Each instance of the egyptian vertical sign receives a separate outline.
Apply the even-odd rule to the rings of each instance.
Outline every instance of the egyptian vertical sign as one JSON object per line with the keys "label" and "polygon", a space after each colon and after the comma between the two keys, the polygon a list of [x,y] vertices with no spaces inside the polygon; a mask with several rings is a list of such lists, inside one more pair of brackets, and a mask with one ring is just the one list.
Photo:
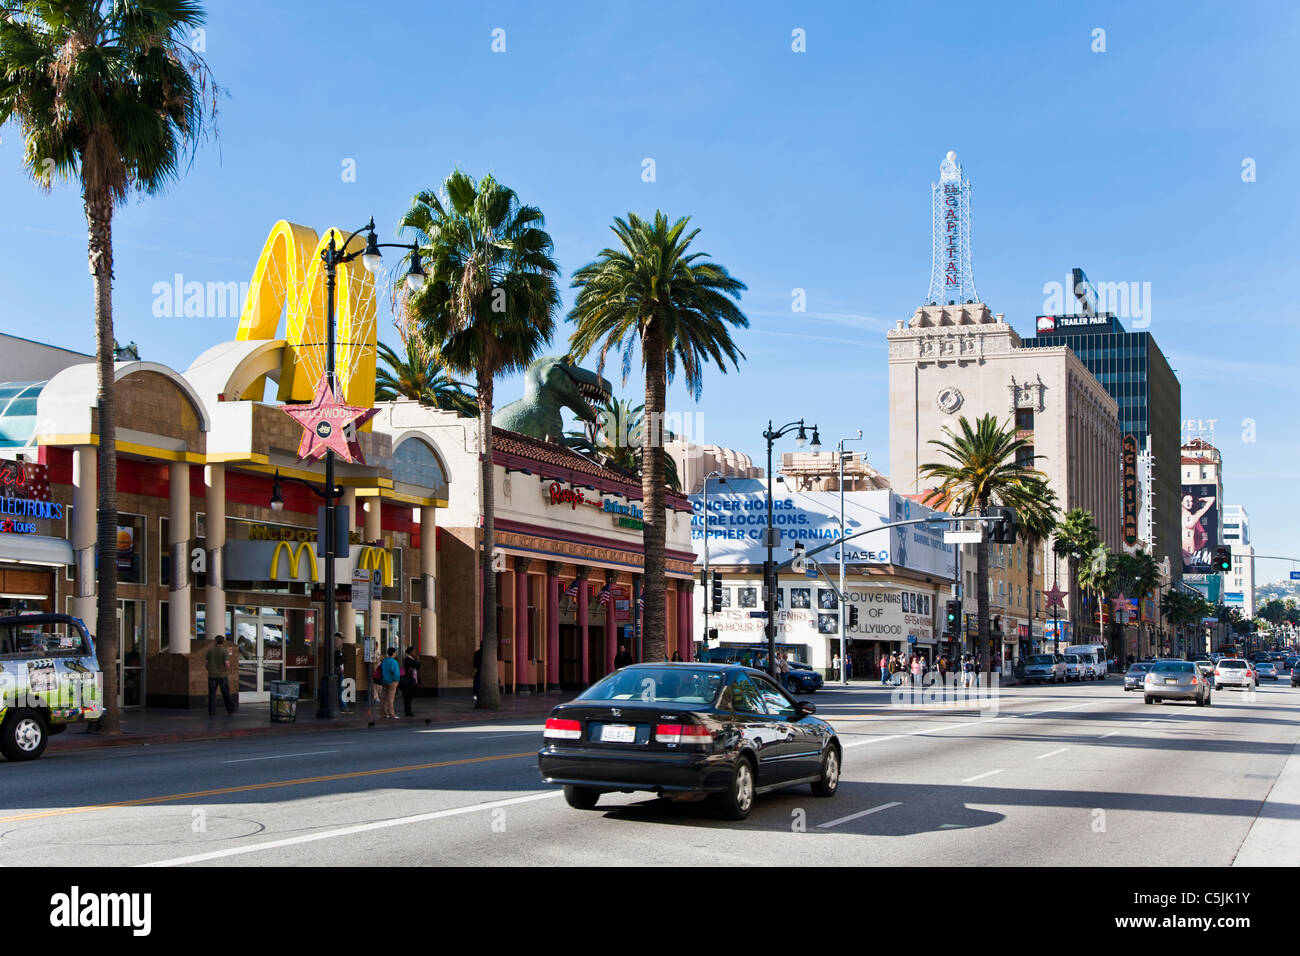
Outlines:
{"label": "egyptian vertical sign", "polygon": [[927,304],[963,303],[980,301],[973,278],[971,251],[970,181],[963,178],[962,168],[956,161],[955,152],[949,151],[940,167],[940,182],[932,185],[933,218],[932,227],[932,272]]}

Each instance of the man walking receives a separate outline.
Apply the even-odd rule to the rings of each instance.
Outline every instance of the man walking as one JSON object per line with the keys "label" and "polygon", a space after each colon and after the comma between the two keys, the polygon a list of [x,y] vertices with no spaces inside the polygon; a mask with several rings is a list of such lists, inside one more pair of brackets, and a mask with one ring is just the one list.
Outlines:
{"label": "man walking", "polygon": [[633,663],[632,657],[627,650],[626,645],[619,645],[618,652],[616,655],[614,665],[616,670],[629,666]]}
{"label": "man walking", "polygon": [[228,714],[233,714],[236,709],[232,701],[229,686],[229,653],[225,646],[225,635],[217,634],[214,644],[208,651],[206,657],[206,666],[208,678],[208,711],[210,716],[215,716],[215,694],[218,687],[221,691],[224,705]]}

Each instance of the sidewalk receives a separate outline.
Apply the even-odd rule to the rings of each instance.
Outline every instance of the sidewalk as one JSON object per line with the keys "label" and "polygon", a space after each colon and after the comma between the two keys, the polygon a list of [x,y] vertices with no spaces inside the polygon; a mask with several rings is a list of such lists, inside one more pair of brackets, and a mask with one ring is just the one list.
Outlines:
{"label": "sidewalk", "polygon": [[1297,743],[1263,804],[1233,862],[1232,866],[1281,866],[1294,867],[1300,857],[1300,788],[1300,743]]}
{"label": "sidewalk", "polygon": [[[66,731],[50,738],[47,752],[60,752],[121,746],[180,743],[238,737],[298,734],[336,730],[379,729],[428,724],[450,724],[543,719],[555,705],[573,699],[572,693],[522,695],[502,695],[502,708],[497,711],[476,710],[470,696],[416,698],[413,702],[414,717],[386,720],[380,717],[377,704],[373,716],[367,716],[365,702],[359,704],[354,714],[329,721],[316,718],[316,700],[300,700],[296,723],[270,723],[270,702],[244,703],[234,715],[227,715],[219,704],[217,716],[210,716],[203,710],[140,709],[123,712],[121,735],[107,736],[87,732],[85,724],[75,724]],[[400,715],[403,703],[398,699],[396,707]]]}

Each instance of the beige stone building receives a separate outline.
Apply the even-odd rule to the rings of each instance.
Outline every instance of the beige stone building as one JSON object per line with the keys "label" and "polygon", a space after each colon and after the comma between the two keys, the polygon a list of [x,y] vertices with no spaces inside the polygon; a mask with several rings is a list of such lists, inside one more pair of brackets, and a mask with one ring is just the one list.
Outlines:
{"label": "beige stone building", "polygon": [[[1023,349],[1017,332],[982,302],[918,308],[912,319],[887,333],[889,349],[890,480],[900,494],[921,493],[932,485],[920,476],[923,464],[943,460],[943,453],[929,441],[943,437],[944,427],[956,428],[961,416],[973,420],[988,413],[1015,422],[1018,434],[1030,440],[1035,467],[1045,473],[1063,512],[1074,507],[1091,511],[1103,541],[1116,551],[1121,545],[1121,439],[1116,402],[1068,347]],[[974,547],[965,548],[963,576],[968,611],[973,612]],[[1037,560],[1050,582],[1053,562],[1049,542]],[[1042,636],[1042,616],[1033,618],[1033,639]],[[1004,631],[1006,656],[1015,644],[1013,635]],[[1020,608],[1022,613],[1042,600],[1036,594]],[[1083,624],[1074,593],[1067,599]],[[1065,566],[1061,567],[1062,590],[1068,590]]]}

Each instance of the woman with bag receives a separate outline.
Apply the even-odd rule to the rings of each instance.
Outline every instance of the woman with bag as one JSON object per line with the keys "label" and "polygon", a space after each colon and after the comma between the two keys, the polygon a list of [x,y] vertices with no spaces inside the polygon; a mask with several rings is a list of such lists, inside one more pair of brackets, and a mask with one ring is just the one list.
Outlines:
{"label": "woman with bag", "polygon": [[382,688],[382,717],[390,719],[398,719],[394,709],[396,693],[401,675],[401,669],[395,656],[396,647],[388,647],[380,668],[380,673]]}
{"label": "woman with bag", "polygon": [[414,691],[420,682],[419,667],[419,660],[416,654],[414,646],[407,648],[401,667],[402,675],[399,684],[404,703],[404,716],[409,717],[414,716],[412,708],[412,702]]}

